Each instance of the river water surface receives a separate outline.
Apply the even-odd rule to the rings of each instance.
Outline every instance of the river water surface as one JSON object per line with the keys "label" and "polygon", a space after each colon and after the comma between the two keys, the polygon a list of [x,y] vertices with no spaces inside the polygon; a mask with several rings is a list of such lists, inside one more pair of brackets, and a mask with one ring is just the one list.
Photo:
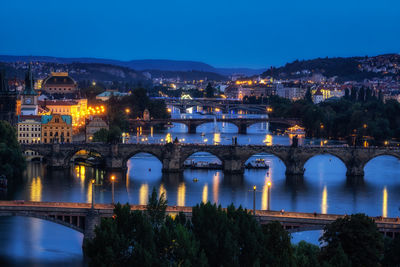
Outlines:
{"label": "river water surface", "polygon": [[[128,171],[124,175],[116,173],[115,199],[122,203],[145,204],[153,187],[159,192],[164,192],[170,205],[191,206],[201,202],[209,201],[226,206],[231,203],[252,209],[253,201],[253,186],[257,186],[256,199],[256,208],[277,210],[345,214],[360,212],[373,216],[395,217],[399,216],[400,191],[400,163],[398,159],[388,156],[383,156],[373,159],[366,165],[364,182],[356,185],[347,182],[345,165],[337,158],[329,155],[315,156],[306,162],[304,180],[296,184],[288,183],[285,178],[285,166],[277,157],[270,155],[255,155],[251,160],[263,157],[270,167],[269,170],[246,170],[244,175],[234,176],[224,175],[220,170],[185,170],[183,175],[162,175],[161,164],[153,155],[139,153],[128,162]],[[0,217],[0,265],[67,266],[85,266],[81,248],[83,235],[73,230],[60,225],[34,218],[12,217]],[[111,185],[109,181],[110,173],[76,164],[68,171],[49,171],[40,163],[29,163],[24,181],[14,189],[1,195],[1,199],[20,199],[36,201],[55,201],[90,202],[92,197],[90,179],[96,178],[95,199],[98,203],[111,203]],[[148,133],[130,137],[126,142],[157,143],[177,137],[182,143],[232,144],[232,137],[238,137],[238,144],[290,145],[290,137],[270,134],[265,124],[257,124],[249,128],[247,135],[238,135],[236,126],[220,123],[199,125],[196,135],[186,134],[186,126],[178,125],[162,133]],[[318,244],[319,231],[293,234],[293,243],[303,239]],[[195,159],[200,160],[218,161],[212,155],[200,153],[191,156]],[[301,144],[322,144],[321,140],[300,140]],[[272,183],[268,197],[268,183]]]}

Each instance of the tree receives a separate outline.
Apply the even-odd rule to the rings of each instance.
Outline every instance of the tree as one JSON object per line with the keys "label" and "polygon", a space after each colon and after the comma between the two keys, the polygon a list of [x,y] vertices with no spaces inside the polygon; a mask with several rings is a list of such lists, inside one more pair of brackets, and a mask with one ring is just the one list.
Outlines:
{"label": "tree", "polygon": [[93,134],[93,142],[102,142],[106,143],[108,140],[109,131],[107,129],[103,128]]}
{"label": "tree", "polygon": [[344,218],[340,218],[324,228],[324,233],[320,240],[321,245],[325,245],[321,249],[321,260],[330,262],[339,255],[338,250],[341,247],[344,253],[350,261],[352,266],[378,266],[383,254],[383,239],[374,221],[370,218],[363,214],[356,214],[349,216],[345,216]]}
{"label": "tree", "polygon": [[385,266],[396,266],[396,267],[400,266],[400,236],[397,236],[393,239],[389,239],[385,240],[386,242],[384,257],[383,264]]}
{"label": "tree", "polygon": [[0,121],[0,175],[5,175],[10,182],[17,179],[22,177],[22,174],[26,166],[25,160],[23,156],[17,139],[15,130],[8,122],[4,121]]}
{"label": "tree", "polygon": [[214,96],[214,92],[215,90],[211,84],[212,83],[208,83],[208,84],[205,90],[206,92],[206,97],[209,98],[213,98]]}
{"label": "tree", "polygon": [[300,241],[297,245],[293,246],[294,256],[295,262],[297,267],[316,267],[320,266],[318,259],[318,255],[320,251],[319,247],[315,245],[308,243],[304,241]]}
{"label": "tree", "polygon": [[111,126],[109,130],[103,128],[98,131],[94,133],[93,137],[93,141],[96,142],[113,143],[117,143],[120,141],[122,133],[121,129],[117,126]]}
{"label": "tree", "polygon": [[365,92],[364,87],[362,87],[359,89],[358,100],[358,101],[363,102],[364,102],[365,98]]}
{"label": "tree", "polygon": [[347,87],[345,90],[345,94],[344,97],[347,101],[348,100],[350,99],[349,90]]}
{"label": "tree", "polygon": [[149,201],[147,205],[146,214],[148,215],[149,219],[153,226],[159,228],[162,223],[165,217],[167,205],[167,201],[163,192],[158,199],[157,197],[157,192],[155,188],[153,186],[153,190],[151,196],[149,197]]}
{"label": "tree", "polygon": [[305,95],[305,98],[304,98],[308,103],[312,103],[313,102],[312,99],[311,89],[309,88],[308,87]]}
{"label": "tree", "polygon": [[293,249],[290,242],[290,236],[288,232],[283,228],[279,222],[273,222],[268,224],[262,225],[262,231],[264,235],[264,239],[263,244],[264,249],[263,257],[261,262],[263,266],[267,264],[267,265],[272,266],[294,266],[293,255]]}
{"label": "tree", "polygon": [[193,231],[196,238],[200,243],[200,246],[204,251],[207,257],[210,266],[239,266],[239,247],[235,238],[232,233],[232,225],[229,221],[226,212],[224,212],[220,206],[212,205],[209,201],[206,204],[202,203],[192,208],[192,219]]}

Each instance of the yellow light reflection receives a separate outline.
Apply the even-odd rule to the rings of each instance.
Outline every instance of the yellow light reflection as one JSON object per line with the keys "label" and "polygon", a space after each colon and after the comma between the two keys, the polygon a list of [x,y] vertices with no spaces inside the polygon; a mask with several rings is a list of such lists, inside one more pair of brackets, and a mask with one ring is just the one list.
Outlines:
{"label": "yellow light reflection", "polygon": [[265,183],[262,190],[262,200],[261,207],[262,205],[262,210],[267,210],[268,208],[268,199],[269,201],[268,192],[268,187],[267,183]]}
{"label": "yellow light reflection", "polygon": [[221,138],[220,133],[214,133],[214,139],[213,137],[214,143],[214,145],[219,144],[220,144],[221,140]]}
{"label": "yellow light reflection", "polygon": [[265,139],[263,141],[265,145],[270,146],[272,145],[273,138],[272,135],[268,134],[265,136]]}
{"label": "yellow light reflection", "polygon": [[38,177],[32,179],[30,194],[30,200],[33,201],[41,201],[42,195],[42,188],[41,177],[38,176]]}
{"label": "yellow light reflection", "polygon": [[328,196],[327,190],[327,186],[324,186],[324,187],[322,195],[321,212],[323,214],[327,214],[327,207],[328,209],[327,200],[327,194]]}
{"label": "yellow light reflection", "polygon": [[385,217],[386,219],[387,215],[387,201],[388,195],[386,185],[383,190],[383,202],[382,213],[382,217]]}
{"label": "yellow light reflection", "polygon": [[220,172],[216,172],[213,177],[213,201],[214,203],[218,203],[219,193],[220,174]]}
{"label": "yellow light reflection", "polygon": [[185,198],[186,188],[185,183],[181,182],[183,183],[180,183],[178,187],[177,202],[177,206],[185,206]]}
{"label": "yellow light reflection", "polygon": [[95,185],[90,181],[89,180],[87,191],[87,201],[85,202],[90,203],[91,203],[92,199],[92,187]]}
{"label": "yellow light reflection", "polygon": [[148,184],[142,184],[139,190],[139,204],[142,205],[146,205],[148,200]]}
{"label": "yellow light reflection", "polygon": [[205,184],[203,187],[202,198],[202,202],[205,203],[207,202],[208,198],[208,184]]}
{"label": "yellow light reflection", "polygon": [[172,143],[172,137],[170,133],[167,133],[165,139],[166,143]]}
{"label": "yellow light reflection", "polygon": [[159,191],[159,196],[160,198],[162,194],[164,194],[164,198],[167,199],[167,192],[163,184],[160,184]]}
{"label": "yellow light reflection", "polygon": [[151,130],[150,134],[152,138],[153,136],[153,129],[154,131],[153,127],[152,125],[150,130]]}

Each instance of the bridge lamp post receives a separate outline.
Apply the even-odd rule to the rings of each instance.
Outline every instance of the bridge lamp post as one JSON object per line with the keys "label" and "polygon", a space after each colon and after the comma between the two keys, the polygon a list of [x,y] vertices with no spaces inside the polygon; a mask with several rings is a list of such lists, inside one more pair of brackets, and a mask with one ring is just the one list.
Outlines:
{"label": "bridge lamp post", "polygon": [[92,186],[92,201],[91,201],[92,203],[91,208],[94,209],[95,194],[94,185],[95,187],[95,179],[93,179],[91,180]]}
{"label": "bridge lamp post", "polygon": [[253,188],[253,214],[255,217],[256,213],[256,185],[254,185]]}
{"label": "bridge lamp post", "polygon": [[111,176],[112,186],[112,203],[114,206],[114,190],[115,176],[113,175]]}

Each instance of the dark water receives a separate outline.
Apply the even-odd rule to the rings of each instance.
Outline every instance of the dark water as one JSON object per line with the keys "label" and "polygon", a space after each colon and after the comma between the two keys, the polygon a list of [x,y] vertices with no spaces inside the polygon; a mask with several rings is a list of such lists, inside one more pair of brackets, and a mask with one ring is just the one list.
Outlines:
{"label": "dark water", "polygon": [[[366,165],[364,183],[357,185],[347,184],[345,165],[338,159],[329,155],[322,155],[311,158],[306,164],[305,180],[295,185],[285,182],[285,166],[279,159],[271,155],[257,155],[251,159],[264,158],[270,166],[270,170],[246,170],[243,176],[226,176],[219,170],[187,170],[181,175],[162,175],[161,170],[161,163],[153,156],[146,154],[138,154],[128,162],[128,171],[126,175],[114,173],[117,177],[115,188],[115,200],[123,203],[146,204],[148,196],[153,187],[166,194],[169,204],[191,206],[203,201],[211,201],[225,206],[231,203],[249,208],[253,205],[253,185],[257,186],[256,209],[267,209],[268,205],[274,210],[296,211],[347,214],[363,212],[373,216],[399,217],[400,162],[393,157],[382,156],[372,160]],[[84,264],[81,248],[83,235],[75,231],[53,223],[33,218],[11,217],[2,217],[0,221],[0,265],[39,266],[79,266]],[[95,202],[111,203],[111,186],[109,182],[110,173],[83,166],[74,166],[68,171],[47,171],[45,167],[37,163],[29,163],[25,181],[19,186],[1,197],[8,199],[21,199],[37,201],[57,201],[90,202],[92,189],[89,180],[95,178],[100,185],[95,187]],[[185,127],[180,125],[164,133],[143,135],[130,139],[129,142],[162,142],[161,139],[178,137],[183,142],[230,143],[233,136],[238,136],[239,143],[264,144],[290,144],[288,136],[269,135],[265,125],[255,125],[250,128],[248,135],[237,135],[235,126],[218,124],[220,133],[214,134],[215,124],[208,124],[199,127],[197,135],[185,134]],[[320,231],[293,234],[293,243],[303,239],[316,243]],[[201,153],[192,156],[198,160],[218,160],[211,155]],[[302,140],[303,143],[320,143],[320,140]],[[270,197],[268,197],[267,182],[271,182]],[[204,136],[199,135],[204,132]]]}

